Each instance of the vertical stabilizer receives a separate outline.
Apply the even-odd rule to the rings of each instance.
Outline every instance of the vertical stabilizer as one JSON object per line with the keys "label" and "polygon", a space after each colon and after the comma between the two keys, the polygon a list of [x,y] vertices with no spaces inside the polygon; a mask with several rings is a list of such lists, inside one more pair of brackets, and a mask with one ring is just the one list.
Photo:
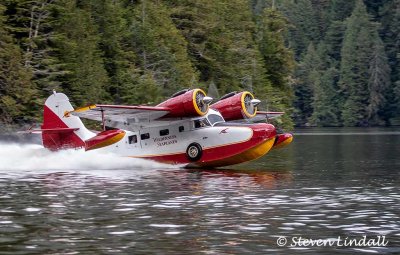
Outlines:
{"label": "vertical stabilizer", "polygon": [[[43,145],[47,148],[53,150],[68,148],[76,148],[85,147],[85,140],[92,138],[95,134],[87,129],[78,116],[64,116],[65,112],[74,110],[68,98],[65,94],[55,92],[46,100],[43,113],[43,123],[41,128],[44,130],[48,129],[50,131],[43,131],[42,134]],[[66,132],[65,129],[69,129],[73,129]]]}

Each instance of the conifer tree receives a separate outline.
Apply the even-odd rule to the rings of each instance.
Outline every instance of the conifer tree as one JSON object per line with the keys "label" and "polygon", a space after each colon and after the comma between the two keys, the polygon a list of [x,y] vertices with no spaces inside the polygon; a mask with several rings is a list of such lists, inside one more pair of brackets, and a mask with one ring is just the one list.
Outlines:
{"label": "conifer tree", "polygon": [[324,71],[318,72],[314,72],[310,75],[317,75],[313,78],[318,82],[314,84],[313,91],[313,103],[312,101],[313,112],[309,120],[312,125],[321,126],[339,126],[340,124],[338,106],[339,92],[338,94],[337,82],[339,74],[337,69],[332,67]]}
{"label": "conifer tree", "polygon": [[387,91],[386,97],[387,103],[384,111],[387,118],[392,118],[396,117],[400,120],[400,57],[399,53],[400,45],[400,1],[396,0],[387,1],[385,5],[380,9],[380,13],[382,26],[381,33],[384,43],[386,52],[388,57],[388,61],[391,69],[391,85]]}
{"label": "conifer tree", "polygon": [[382,95],[384,88],[388,85],[384,74],[379,74],[380,71],[387,72],[386,68],[384,53],[382,49],[380,39],[377,32],[377,25],[371,22],[365,6],[361,0],[358,0],[351,16],[347,21],[347,25],[341,53],[341,75],[340,82],[341,88],[345,95],[342,110],[342,118],[346,126],[364,126],[374,124],[374,122],[371,118],[375,119],[377,113],[382,105]]}
{"label": "conifer tree", "polygon": [[8,23],[10,30],[16,39],[16,42],[22,50],[25,66],[30,69],[33,75],[32,81],[38,89],[39,95],[46,98],[52,90],[59,88],[59,77],[63,75],[62,64],[56,56],[57,47],[53,44],[58,35],[53,26],[55,19],[54,15],[57,4],[52,0],[39,0],[35,1],[23,0],[7,0]]}
{"label": "conifer tree", "polygon": [[326,54],[333,60],[332,65],[338,68],[341,58],[341,51],[343,40],[345,29],[345,23],[341,21],[333,21],[330,25],[326,33],[323,41],[324,45],[326,48]]}
{"label": "conifer tree", "polygon": [[21,124],[24,122],[32,120],[34,109],[33,105],[35,100],[34,96],[36,92],[31,80],[32,75],[30,69],[24,66],[24,58],[21,50],[5,26],[5,21],[6,17],[4,16],[5,6],[0,3],[0,123],[5,124],[10,124],[19,122]]}
{"label": "conifer tree", "polygon": [[260,51],[263,58],[268,78],[272,83],[273,86],[288,90],[288,80],[292,72],[294,65],[293,54],[285,45],[284,34],[288,27],[288,22],[276,9],[266,8],[258,20],[257,25],[257,36],[256,36]]}
{"label": "conifer tree", "polygon": [[104,65],[109,81],[105,86],[106,97],[105,100],[111,103],[124,104],[147,103],[147,101],[139,100],[138,92],[142,92],[137,87],[139,82],[141,81],[140,76],[141,71],[137,66],[137,57],[131,46],[132,33],[130,30],[129,16],[132,12],[132,7],[119,0],[101,0],[99,1],[90,1],[86,8],[89,10],[97,26],[97,32],[99,36],[98,47],[101,52]]}
{"label": "conifer tree", "polygon": [[59,51],[59,58],[64,64],[63,68],[67,74],[60,79],[62,88],[67,92],[76,105],[81,105],[98,102],[106,97],[105,88],[109,81],[99,47],[100,38],[97,32],[98,29],[89,11],[81,8],[74,2],[66,1],[60,4],[58,23],[56,28],[60,33],[57,43]]}
{"label": "conifer tree", "polygon": [[188,47],[191,58],[196,67],[200,72],[200,81],[207,83],[214,81],[221,93],[222,94],[243,88],[248,89],[252,87],[262,86],[267,83],[263,71],[261,56],[252,38],[255,28],[248,2],[239,0],[231,1],[214,1],[208,0],[196,1],[180,0],[178,5],[175,5],[176,1],[167,1],[170,6],[174,4],[172,17],[177,21],[176,25],[181,31],[188,42]]}
{"label": "conifer tree", "polygon": [[322,39],[325,33],[328,28],[330,23],[330,19],[329,14],[327,11],[331,2],[331,0],[311,0],[312,7],[314,10],[315,21],[317,25],[317,32],[321,39]]}
{"label": "conifer tree", "polygon": [[170,18],[170,11],[161,2],[150,0],[144,0],[133,9],[133,15],[131,21],[131,33],[132,47],[136,52],[138,63],[145,76],[143,80],[154,79],[154,81],[160,88],[164,97],[167,97],[184,88],[192,87],[197,79],[197,75],[188,57],[187,48],[187,44],[185,40]]}
{"label": "conifer tree", "polygon": [[296,97],[294,103],[295,106],[298,111],[295,115],[295,122],[303,125],[308,124],[309,119],[313,113],[313,92],[319,85],[319,75],[322,68],[323,62],[316,50],[312,42],[308,47],[307,52],[302,61],[298,65],[295,75],[296,75],[296,81],[294,86]]}
{"label": "conifer tree", "polygon": [[379,116],[381,111],[384,107],[386,102],[385,95],[388,88],[390,84],[390,69],[382,40],[380,38],[376,32],[371,58],[369,65],[369,72],[368,89],[370,94],[368,106],[367,110],[368,118],[371,124],[384,124],[380,122],[384,117]]}
{"label": "conifer tree", "polygon": [[350,16],[354,8],[356,0],[332,0],[330,5],[329,12],[330,20],[333,21],[343,21]]}
{"label": "conifer tree", "polygon": [[291,92],[291,77],[294,66],[294,60],[292,51],[285,46],[284,32],[287,32],[288,26],[288,20],[275,8],[266,8],[258,18],[257,23],[256,41],[259,47],[260,52],[264,60],[265,72],[272,85],[273,91],[270,92],[270,98],[276,97],[273,107],[277,107],[276,109],[286,110],[289,117],[291,113],[290,106],[294,95]]}
{"label": "conifer tree", "polygon": [[296,1],[292,0],[283,0],[280,5],[283,12],[289,20],[292,25],[289,28],[289,32],[288,36],[290,45],[290,47],[294,49],[296,60],[300,58],[301,54],[307,51],[308,46],[312,41],[315,45],[321,38],[320,29],[319,25],[317,21],[317,15],[311,1],[309,0],[300,0]]}
{"label": "conifer tree", "polygon": [[341,53],[341,67],[340,71],[341,75],[340,82],[341,88],[345,96],[342,104],[342,116],[345,126],[355,126],[366,125],[367,115],[365,106],[368,102],[369,94],[367,89],[368,79],[368,74],[369,52],[372,45],[370,33],[371,27],[370,21],[364,5],[361,1],[357,1],[355,8],[351,16],[347,21],[347,25]]}

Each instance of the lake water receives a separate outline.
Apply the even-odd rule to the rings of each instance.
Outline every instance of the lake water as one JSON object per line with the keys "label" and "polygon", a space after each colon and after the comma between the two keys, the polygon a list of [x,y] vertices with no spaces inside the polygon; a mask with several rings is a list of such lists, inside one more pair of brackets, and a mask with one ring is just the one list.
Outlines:
{"label": "lake water", "polygon": [[[140,160],[119,158],[113,155],[99,155],[94,152],[69,151],[50,153],[36,145],[0,144],[0,254],[296,254],[300,253],[333,254],[400,254],[400,129],[296,129],[294,142],[286,148],[272,152],[262,159],[228,169],[206,170],[188,170]],[[379,240],[386,242],[370,246],[343,245],[343,241]],[[336,243],[317,246],[310,239]],[[286,238],[286,245],[280,246],[276,243],[279,237],[279,243]]]}

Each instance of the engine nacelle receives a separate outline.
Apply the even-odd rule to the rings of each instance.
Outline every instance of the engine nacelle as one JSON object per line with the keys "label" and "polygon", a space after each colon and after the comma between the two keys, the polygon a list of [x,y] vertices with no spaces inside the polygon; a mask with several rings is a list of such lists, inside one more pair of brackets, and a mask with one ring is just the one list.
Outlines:
{"label": "engine nacelle", "polygon": [[232,92],[222,97],[219,101],[215,103],[210,106],[211,108],[220,112],[224,119],[228,121],[230,120],[234,120],[250,118],[254,117],[257,113],[257,106],[260,102],[260,100],[254,98],[254,97],[248,90],[243,92]]}
{"label": "engine nacelle", "polygon": [[163,117],[185,117],[202,116],[207,114],[209,108],[209,104],[212,100],[212,98],[206,96],[206,94],[203,90],[199,89],[194,89],[192,90],[184,90],[176,93],[169,99],[161,103],[157,106],[170,108],[169,109],[170,112]]}

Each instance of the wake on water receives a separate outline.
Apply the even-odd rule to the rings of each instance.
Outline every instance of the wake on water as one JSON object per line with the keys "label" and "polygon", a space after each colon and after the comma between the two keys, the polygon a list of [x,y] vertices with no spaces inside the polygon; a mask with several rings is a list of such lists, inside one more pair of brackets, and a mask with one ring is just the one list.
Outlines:
{"label": "wake on water", "polygon": [[67,171],[74,170],[126,170],[157,169],[165,169],[178,168],[178,166],[163,164],[147,160],[124,157],[110,153],[100,153],[95,150],[86,152],[82,149],[78,150],[73,149],[54,152],[47,150],[40,145],[34,144],[0,143],[0,171],[33,171],[37,170],[41,171],[51,170],[63,170]]}

